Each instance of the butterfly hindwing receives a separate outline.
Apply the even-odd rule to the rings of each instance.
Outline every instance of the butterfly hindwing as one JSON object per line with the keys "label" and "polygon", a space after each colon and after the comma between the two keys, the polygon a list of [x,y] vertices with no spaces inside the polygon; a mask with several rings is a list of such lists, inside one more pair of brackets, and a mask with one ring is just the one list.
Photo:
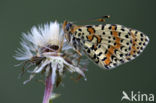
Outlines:
{"label": "butterfly hindwing", "polygon": [[139,31],[127,28],[121,25],[116,24],[116,25],[107,24],[105,25],[89,25],[80,27],[76,30],[75,30],[73,34],[74,38],[79,39],[80,41],[82,50],[87,54],[87,56],[101,67],[103,67],[109,69],[109,68],[113,68],[119,65],[127,62],[133,59],[139,55],[148,43],[149,38]]}

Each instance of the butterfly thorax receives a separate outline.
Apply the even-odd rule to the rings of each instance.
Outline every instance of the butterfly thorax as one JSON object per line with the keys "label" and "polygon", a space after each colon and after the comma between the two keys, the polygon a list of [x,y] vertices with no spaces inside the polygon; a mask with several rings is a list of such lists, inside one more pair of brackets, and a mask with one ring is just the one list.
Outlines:
{"label": "butterfly thorax", "polygon": [[80,26],[74,25],[76,24],[69,23],[65,21],[64,22],[63,27],[65,35],[66,40],[68,41],[70,45],[74,47],[74,49],[80,51],[81,41],[80,43],[80,38],[81,38],[79,33],[79,36],[75,35],[78,34],[76,32],[78,28],[79,30]]}

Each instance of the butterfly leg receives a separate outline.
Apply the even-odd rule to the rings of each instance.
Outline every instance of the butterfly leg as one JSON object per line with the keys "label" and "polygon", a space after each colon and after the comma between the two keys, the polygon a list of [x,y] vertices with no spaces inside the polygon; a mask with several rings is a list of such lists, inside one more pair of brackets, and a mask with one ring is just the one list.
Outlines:
{"label": "butterfly leg", "polygon": [[[82,55],[80,52],[80,50],[75,50],[78,55],[77,62],[78,60],[77,65],[77,67],[80,63],[80,62]],[[75,78],[72,77],[71,79],[72,79],[76,82],[82,78],[82,75],[79,75]]]}
{"label": "butterfly leg", "polygon": [[82,55],[79,50],[75,50],[78,55],[77,62],[78,60],[77,65],[81,64],[80,63],[80,60],[82,56]]}
{"label": "butterfly leg", "polygon": [[64,38],[63,36],[60,47],[58,51],[61,52],[64,42]]}

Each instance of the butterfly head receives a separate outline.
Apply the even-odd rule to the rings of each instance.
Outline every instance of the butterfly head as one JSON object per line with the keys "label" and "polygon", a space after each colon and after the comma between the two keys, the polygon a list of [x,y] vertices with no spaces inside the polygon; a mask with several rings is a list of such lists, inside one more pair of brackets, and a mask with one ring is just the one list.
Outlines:
{"label": "butterfly head", "polygon": [[63,25],[63,29],[65,34],[65,39],[66,37],[67,41],[70,41],[72,33],[72,31],[74,27],[74,25],[70,22],[64,21]]}
{"label": "butterfly head", "polygon": [[63,28],[65,32],[69,32],[72,28],[72,23],[70,22],[64,21],[63,26]]}

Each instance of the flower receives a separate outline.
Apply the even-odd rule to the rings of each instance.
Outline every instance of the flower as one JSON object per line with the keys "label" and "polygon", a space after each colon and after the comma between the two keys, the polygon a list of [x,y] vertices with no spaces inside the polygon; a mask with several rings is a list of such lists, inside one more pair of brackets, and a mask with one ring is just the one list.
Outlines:
{"label": "flower", "polygon": [[[21,43],[22,49],[17,48],[19,49],[16,51],[16,55],[15,57],[17,60],[24,61],[24,71],[29,71],[27,72],[31,73],[30,78],[23,83],[25,84],[31,80],[36,74],[40,73],[44,73],[45,75],[45,90],[44,94],[43,103],[48,103],[51,96],[51,94],[53,91],[54,84],[56,84],[56,87],[60,84],[62,77],[65,71],[67,70],[71,72],[76,72],[82,76],[85,77],[84,70],[80,69],[82,64],[81,61],[79,66],[78,56],[71,48],[66,42],[66,40],[64,38],[63,31],[60,25],[56,22],[51,22],[48,24],[47,22],[47,24],[36,27],[32,27],[31,32],[27,33],[28,34],[23,33],[23,35]],[[34,65],[35,67],[32,71],[28,70],[31,66],[32,68]]]}

